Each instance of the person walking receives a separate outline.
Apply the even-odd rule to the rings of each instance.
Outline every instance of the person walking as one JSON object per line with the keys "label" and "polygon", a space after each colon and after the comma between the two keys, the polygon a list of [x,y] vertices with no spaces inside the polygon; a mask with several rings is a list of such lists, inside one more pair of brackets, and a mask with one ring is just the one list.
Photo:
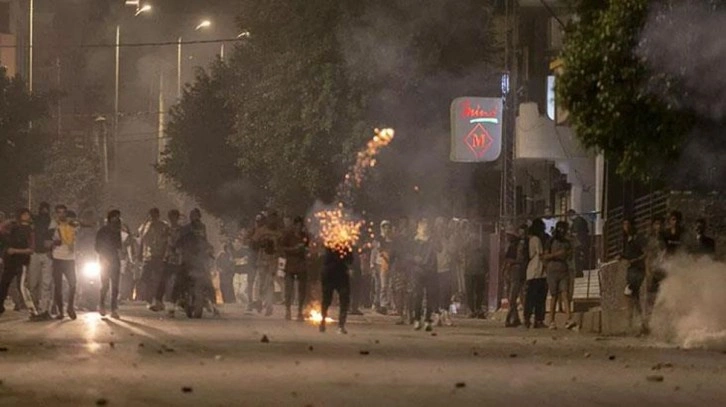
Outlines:
{"label": "person walking", "polygon": [[146,291],[144,299],[149,302],[148,309],[155,312],[164,310],[163,296],[165,284],[164,277],[165,272],[164,267],[164,260],[167,251],[169,238],[169,226],[160,220],[160,212],[158,208],[153,208],[149,210],[147,221],[140,228],[140,238],[141,246],[140,250],[143,263],[142,281],[146,282]]}
{"label": "person walking", "polygon": [[293,221],[291,228],[286,231],[281,241],[281,245],[285,258],[285,305],[286,309],[285,316],[286,320],[292,320],[291,309],[293,298],[295,282],[297,282],[297,321],[304,321],[303,310],[306,302],[307,284],[307,267],[306,262],[308,245],[310,241],[310,237],[305,229],[303,218],[298,216]]}
{"label": "person walking", "polygon": [[38,314],[31,317],[31,321],[46,321],[51,319],[50,313],[52,298],[52,260],[50,255],[53,241],[51,226],[50,205],[46,202],[41,202],[37,213],[33,220],[34,246],[34,251],[30,259],[27,276],[28,289],[32,294]]}
{"label": "person walking", "polygon": [[122,247],[121,234],[121,213],[117,210],[110,210],[107,215],[107,222],[97,233],[96,238],[95,249],[99,257],[101,268],[101,283],[99,305],[98,312],[103,318],[106,314],[106,298],[110,285],[111,291],[111,297],[110,301],[111,311],[111,317],[116,319],[120,318],[118,311],[118,301],[121,266],[120,261]]}
{"label": "person walking", "polygon": [[338,334],[347,334],[346,326],[348,309],[350,302],[350,281],[349,268],[353,261],[353,252],[340,252],[329,248],[325,248],[323,263],[323,269],[321,274],[322,296],[322,319],[319,326],[319,332],[326,332],[326,321],[329,309],[332,302],[334,292],[338,292],[339,302]]}
{"label": "person walking", "polygon": [[383,220],[380,225],[380,237],[374,241],[370,258],[370,266],[373,271],[374,285],[374,303],[375,311],[383,315],[387,315],[390,305],[391,282],[392,274],[392,269],[395,258],[393,231],[391,222],[387,220]]}
{"label": "person walking", "polygon": [[470,312],[469,318],[486,318],[487,275],[488,255],[487,250],[487,246],[482,247],[479,237],[474,229],[473,225],[467,225],[465,243],[463,255],[467,304]]}
{"label": "person walking", "polygon": [[71,319],[75,320],[77,316],[75,310],[76,279],[75,254],[76,235],[77,225],[69,221],[67,207],[63,204],[55,206],[56,224],[53,236],[52,262],[53,266],[54,301],[58,312],[56,319],[61,320],[64,318],[63,307],[63,278],[65,277],[68,287],[68,294],[67,311],[68,315]]}

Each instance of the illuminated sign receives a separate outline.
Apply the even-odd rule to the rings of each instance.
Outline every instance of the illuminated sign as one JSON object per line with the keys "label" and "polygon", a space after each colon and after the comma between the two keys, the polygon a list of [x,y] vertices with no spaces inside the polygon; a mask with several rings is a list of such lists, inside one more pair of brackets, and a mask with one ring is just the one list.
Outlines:
{"label": "illuminated sign", "polygon": [[451,105],[451,123],[452,127],[451,142],[451,151],[450,160],[457,162],[489,162],[497,160],[501,152],[501,148],[503,109],[503,104],[501,98],[462,97],[454,100]]}

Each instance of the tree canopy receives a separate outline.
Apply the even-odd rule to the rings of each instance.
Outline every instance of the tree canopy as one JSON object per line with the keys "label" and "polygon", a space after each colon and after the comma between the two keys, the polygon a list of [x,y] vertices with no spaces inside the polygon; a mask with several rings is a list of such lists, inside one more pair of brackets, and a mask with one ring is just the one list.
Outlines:
{"label": "tree canopy", "polygon": [[3,192],[0,196],[0,208],[7,210],[12,210],[24,204],[22,198],[23,193],[27,188],[29,175],[41,169],[43,164],[44,152],[43,146],[44,134],[35,127],[31,129],[31,123],[42,118],[46,110],[46,103],[42,97],[30,96],[23,80],[18,75],[12,78],[8,77],[6,69],[0,66],[0,171],[3,175]]}
{"label": "tree canopy", "polygon": [[702,90],[708,83],[704,79],[706,60],[714,54],[705,50],[707,40],[721,41],[718,33],[712,31],[700,33],[699,25],[705,24],[704,17],[713,16],[712,11],[723,6],[725,2],[720,0],[703,0],[688,2],[677,2],[665,0],[611,0],[607,1],[573,0],[571,4],[576,18],[568,25],[562,55],[566,68],[557,85],[557,96],[570,113],[570,121],[583,145],[602,151],[618,166],[618,172],[626,177],[641,180],[656,180],[664,176],[666,167],[672,170],[702,124],[713,119],[703,114],[703,105],[715,106],[711,103],[713,88]]}
{"label": "tree canopy", "polygon": [[[278,0],[263,2],[248,0],[240,2],[239,29],[251,32],[249,39],[238,45],[227,60],[217,62],[206,72],[198,73],[195,83],[186,87],[182,100],[174,109],[167,130],[168,146],[159,170],[213,214],[237,216],[268,205],[303,214],[316,199],[331,201],[344,174],[376,127],[393,126],[398,134],[390,149],[384,152],[365,191],[374,199],[391,206],[390,197],[408,191],[415,202],[414,185],[422,181],[422,188],[438,198],[454,172],[448,160],[448,107],[453,98],[467,94],[492,94],[499,88],[499,80],[491,76],[497,51],[487,21],[491,19],[491,9],[475,0],[445,0],[427,8],[412,0],[358,2],[350,0]],[[388,206],[393,212],[401,207]]]}

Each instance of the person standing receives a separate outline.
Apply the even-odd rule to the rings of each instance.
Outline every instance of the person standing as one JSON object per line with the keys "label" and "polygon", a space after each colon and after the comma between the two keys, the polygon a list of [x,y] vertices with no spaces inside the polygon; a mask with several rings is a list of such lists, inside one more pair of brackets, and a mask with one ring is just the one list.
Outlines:
{"label": "person standing", "polygon": [[508,296],[509,308],[505,323],[505,327],[516,327],[521,325],[518,309],[518,299],[524,306],[524,300],[522,297],[523,289],[526,282],[526,271],[528,260],[528,247],[526,237],[527,225],[521,225],[517,230],[510,233],[510,242],[506,257],[506,265],[508,270],[509,286]]}
{"label": "person standing", "polygon": [[110,301],[111,311],[111,318],[119,319],[118,308],[118,303],[120,276],[121,267],[120,260],[122,247],[121,232],[121,213],[117,210],[110,210],[107,215],[107,223],[97,232],[95,245],[95,249],[99,257],[101,268],[101,282],[99,306],[98,312],[102,317],[106,315],[105,301],[109,290],[109,286],[111,286],[111,297]]}
{"label": "person standing", "polygon": [[14,279],[22,280],[23,269],[29,265],[31,256],[34,252],[33,243],[33,229],[31,225],[31,215],[30,210],[24,208],[17,211],[16,220],[7,225],[3,225],[2,235],[6,249],[4,256],[4,269],[0,281],[0,316],[5,312],[4,303],[8,294],[8,290]]}
{"label": "person standing", "polygon": [[695,255],[711,257],[713,259],[716,252],[715,243],[714,239],[706,235],[707,225],[705,219],[699,218],[696,222],[695,230],[696,236],[692,251]]}
{"label": "person standing", "polygon": [[349,268],[353,261],[353,253],[349,251],[343,253],[329,248],[325,248],[323,264],[323,268],[321,276],[322,292],[322,319],[319,326],[319,332],[326,332],[326,320],[329,308],[332,303],[333,295],[337,290],[340,305],[338,323],[338,333],[343,334],[347,334],[346,325],[348,309],[350,302],[350,281]]}
{"label": "person standing", "polygon": [[220,285],[220,289],[222,296],[223,303],[228,304],[235,303],[236,301],[233,282],[235,271],[232,242],[223,245],[223,251],[217,256],[216,265],[219,273]]}
{"label": "person standing", "polygon": [[147,220],[140,228],[141,253],[143,264],[143,269],[142,280],[147,282],[146,287],[145,300],[149,301],[148,309],[155,312],[164,310],[163,296],[165,287],[164,275],[165,273],[164,264],[169,238],[169,226],[160,220],[160,212],[158,208],[153,208],[149,211]]}
{"label": "person standing", "polygon": [[527,328],[530,328],[532,315],[534,315],[534,328],[540,328],[544,327],[545,312],[547,293],[547,281],[541,256],[544,253],[543,246],[545,239],[545,225],[541,218],[536,218],[532,223],[528,232],[528,262],[526,272],[527,283],[526,284],[526,294],[524,312],[524,323]]}
{"label": "person standing", "polygon": [[568,223],[563,221],[558,221],[555,227],[553,238],[548,242],[546,251],[540,258],[545,262],[546,278],[551,297],[550,308],[550,316],[549,329],[557,329],[555,318],[557,304],[560,300],[567,319],[565,326],[567,330],[576,326],[572,320],[569,291],[570,283],[570,274],[568,261],[572,254],[572,245],[567,237],[568,231]]}
{"label": "person standing", "polygon": [[437,262],[438,305],[439,311],[438,325],[444,325],[451,326],[453,323],[450,317],[450,311],[451,300],[453,293],[452,287],[454,280],[452,262],[453,252],[452,231],[448,227],[443,218],[437,218],[435,226],[435,245],[437,252],[436,256]]}
{"label": "person standing", "polygon": [[664,233],[666,256],[673,256],[682,248],[682,236],[683,232],[682,221],[682,215],[680,211],[672,211],[668,217],[668,225]]}
{"label": "person standing", "polygon": [[56,226],[53,237],[52,261],[53,267],[54,301],[58,312],[56,319],[61,320],[64,318],[63,309],[63,279],[65,276],[68,286],[68,296],[67,311],[68,315],[71,319],[75,320],[77,316],[75,310],[76,279],[75,260],[75,252],[76,234],[77,226],[68,219],[68,211],[66,206],[61,204],[55,207],[56,221]]}
{"label": "person standing", "polygon": [[647,332],[647,327],[641,305],[641,288],[645,278],[645,258],[646,256],[636,230],[634,221],[630,219],[623,220],[623,235],[622,250],[620,255],[620,259],[626,262],[626,287],[624,293],[628,300],[628,324],[632,327],[634,309],[641,319],[641,334]]}
{"label": "person standing", "polygon": [[470,311],[469,318],[486,318],[487,273],[488,255],[486,246],[482,247],[479,237],[475,231],[473,225],[467,225],[466,236],[463,256],[464,262],[465,283],[467,303]]}
{"label": "person standing", "polygon": [[652,219],[647,243],[645,260],[646,282],[646,287],[647,291],[645,317],[646,319],[646,329],[651,314],[654,307],[656,298],[659,291],[660,283],[665,277],[665,272],[662,268],[661,264],[666,251],[666,245],[663,228],[664,219],[660,216],[657,216]]}
{"label": "person standing", "polygon": [[[433,310],[438,309],[438,282],[436,270],[436,251],[431,237],[429,220],[423,219],[418,222],[417,231],[412,248],[412,267],[411,272],[413,292],[412,296],[413,306],[414,331],[422,329],[422,320],[425,331],[429,332],[433,330],[432,323],[432,316]],[[426,308],[424,314],[424,298],[426,303]]]}
{"label": "person standing", "polygon": [[27,278],[28,288],[34,299],[38,314],[31,317],[31,321],[46,321],[51,319],[50,312],[52,297],[52,261],[50,254],[53,242],[51,227],[50,205],[46,202],[41,202],[37,214],[33,220],[34,244],[34,253],[31,255]]}
{"label": "person standing", "polygon": [[176,209],[172,209],[167,214],[168,223],[167,244],[164,260],[164,275],[161,283],[157,289],[156,296],[161,302],[165,298],[170,304],[169,314],[173,315],[175,306],[178,299],[174,297],[174,292],[173,287],[181,267],[182,259],[180,249],[175,246],[180,237],[182,227],[180,224],[180,212]]}
{"label": "person standing", "polygon": [[303,309],[306,301],[307,285],[307,251],[310,240],[310,237],[305,229],[303,218],[298,216],[293,221],[291,228],[287,230],[281,241],[281,246],[286,260],[285,265],[285,306],[286,308],[285,319],[291,320],[291,307],[293,299],[295,281],[297,281],[297,297],[298,301],[297,316],[297,321],[304,321]]}
{"label": "person standing", "polygon": [[380,225],[380,238],[374,241],[372,251],[370,258],[370,266],[373,271],[374,285],[374,305],[376,312],[386,316],[390,303],[392,265],[395,258],[394,247],[393,231],[391,223],[387,220],[383,220]]}
{"label": "person standing", "polygon": [[258,302],[258,313],[265,309],[265,316],[273,315],[274,288],[274,280],[278,265],[279,241],[281,237],[278,224],[279,222],[277,212],[272,212],[267,218],[265,224],[261,227],[256,229],[252,238],[253,244],[257,249],[257,276],[259,283],[259,297],[262,302]]}
{"label": "person standing", "polygon": [[394,301],[396,309],[396,314],[401,318],[395,323],[401,325],[410,323],[412,316],[412,288],[411,284],[412,252],[413,242],[415,235],[415,230],[412,230],[408,217],[402,217],[399,221],[398,228],[395,232],[394,241],[395,264],[392,264],[392,275],[391,282],[394,295]]}

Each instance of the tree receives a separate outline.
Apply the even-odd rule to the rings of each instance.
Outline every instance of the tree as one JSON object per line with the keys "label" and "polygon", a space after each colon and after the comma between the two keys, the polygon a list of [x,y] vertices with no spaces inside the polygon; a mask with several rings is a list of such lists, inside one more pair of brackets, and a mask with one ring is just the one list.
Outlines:
{"label": "tree", "polygon": [[191,195],[204,209],[217,216],[238,216],[246,211],[259,209],[259,195],[251,183],[244,181],[237,165],[239,150],[228,142],[234,132],[235,120],[235,112],[226,97],[225,89],[229,84],[226,80],[229,68],[219,61],[210,68],[210,73],[201,70],[197,70],[194,84],[185,88],[181,101],[171,109],[171,117],[166,129],[168,142],[158,169],[175,187]]}
{"label": "tree", "polygon": [[[399,135],[389,152],[382,153],[380,165],[366,190],[373,199],[387,203],[386,195],[397,193],[404,187],[413,191],[414,178],[424,178],[427,193],[434,197],[453,172],[448,162],[448,109],[452,98],[470,93],[493,94],[499,87],[499,80],[492,80],[490,62],[495,59],[488,22],[492,10],[477,0],[448,0],[424,7],[414,0],[382,1],[274,0],[263,2],[248,0],[240,2],[239,27],[252,33],[224,63],[218,63],[187,88],[166,132],[171,139],[160,170],[171,178],[177,186],[215,214],[236,216],[254,203],[267,204],[296,213],[305,213],[316,199],[331,202],[346,170],[377,127],[392,125]],[[221,191],[238,191],[237,197],[220,202]],[[238,196],[253,197],[249,204],[237,204]],[[392,212],[402,208],[390,206],[381,208]]]}
{"label": "tree", "polygon": [[[570,113],[571,123],[583,145],[603,151],[607,157],[617,163],[620,174],[645,180],[659,177],[665,164],[677,158],[683,142],[695,123],[694,112],[670,102],[668,95],[677,92],[679,85],[677,79],[663,73],[654,72],[636,51],[652,5],[660,2],[649,0],[615,0],[603,1],[573,0],[575,14],[579,17],[567,27],[562,55],[565,65],[565,73],[558,79],[557,96]],[[658,83],[659,92],[653,92],[653,83]]]}
{"label": "tree", "polygon": [[45,152],[43,147],[45,135],[35,127],[31,128],[31,122],[37,123],[44,115],[46,108],[46,103],[43,97],[33,96],[29,94],[23,81],[18,75],[9,79],[5,67],[0,67],[0,172],[3,176],[2,188],[4,193],[0,195],[0,208],[7,210],[12,210],[23,204],[22,194],[27,188],[29,175],[41,169]]}

